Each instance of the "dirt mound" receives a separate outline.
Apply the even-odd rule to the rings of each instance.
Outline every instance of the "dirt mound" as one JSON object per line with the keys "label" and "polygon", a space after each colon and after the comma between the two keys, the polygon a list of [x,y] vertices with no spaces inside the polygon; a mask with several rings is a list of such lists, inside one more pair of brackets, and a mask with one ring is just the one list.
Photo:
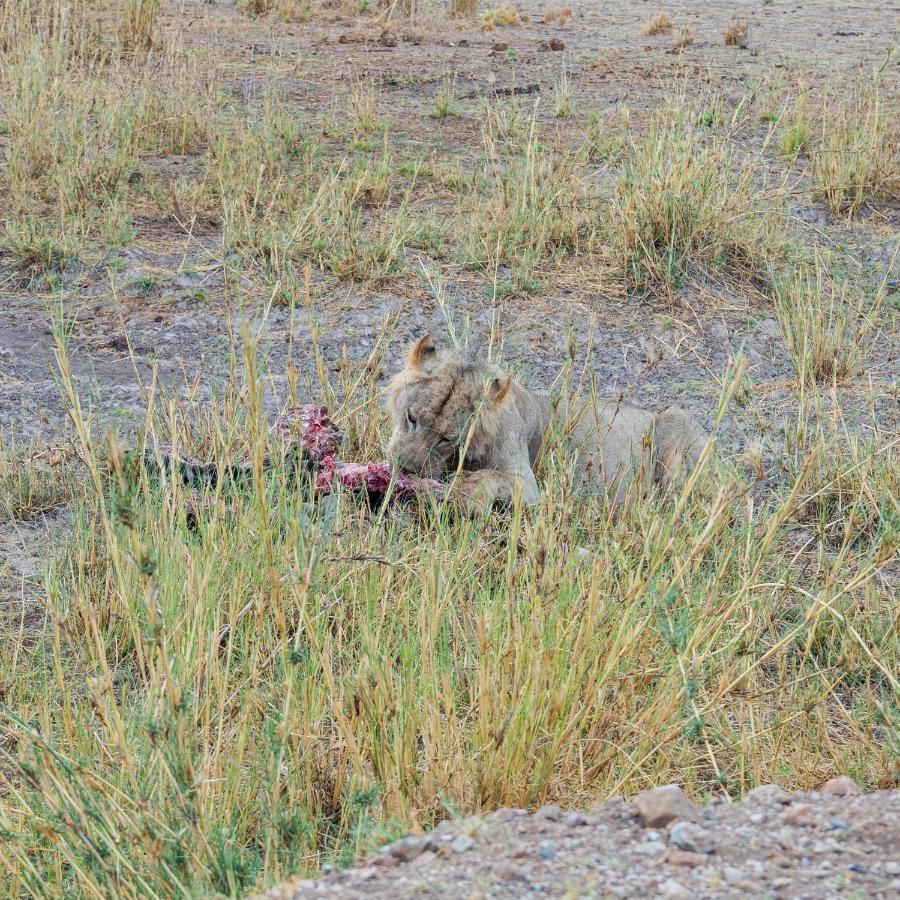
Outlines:
{"label": "dirt mound", "polygon": [[384,848],[357,868],[325,874],[321,879],[288,883],[267,894],[267,900],[301,900],[324,897],[359,898],[518,898],[532,893],[557,897],[761,897],[826,898],[844,896],[888,897],[900,895],[900,789],[860,795],[850,779],[837,777],[816,792],[788,794],[775,784],[756,788],[740,803],[717,802],[699,808],[672,785],[642,793],[629,803],[616,798],[583,813],[546,806],[531,814],[519,809],[501,809],[485,817],[442,822],[432,834],[407,837]]}

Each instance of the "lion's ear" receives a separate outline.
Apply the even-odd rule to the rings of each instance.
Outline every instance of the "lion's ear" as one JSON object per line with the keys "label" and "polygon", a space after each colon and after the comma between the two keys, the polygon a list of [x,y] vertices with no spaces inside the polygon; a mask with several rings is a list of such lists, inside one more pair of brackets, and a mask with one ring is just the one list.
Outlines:
{"label": "lion's ear", "polygon": [[495,377],[492,381],[489,387],[488,396],[490,403],[495,406],[501,404],[509,391],[512,381],[508,375],[501,377]]}
{"label": "lion's ear", "polygon": [[408,364],[410,368],[417,369],[423,361],[425,359],[436,352],[431,335],[426,333],[414,343],[409,351],[408,360]]}

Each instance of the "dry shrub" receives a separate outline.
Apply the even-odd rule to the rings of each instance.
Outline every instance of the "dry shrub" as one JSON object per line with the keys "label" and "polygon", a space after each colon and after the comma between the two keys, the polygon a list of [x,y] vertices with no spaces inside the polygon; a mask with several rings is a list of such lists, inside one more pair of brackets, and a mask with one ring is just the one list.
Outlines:
{"label": "dry shrub", "polygon": [[528,21],[527,16],[512,8],[507,6],[501,6],[485,11],[482,17],[482,26],[484,30],[490,30],[496,27],[502,27],[515,26],[524,24]]}
{"label": "dry shrub", "polygon": [[276,17],[285,22],[292,23],[304,22],[308,21],[311,13],[310,0],[277,0],[274,10]]}
{"label": "dry shrub", "polygon": [[473,18],[477,11],[480,0],[450,0],[448,9],[449,15],[453,18]]}
{"label": "dry shrub", "polygon": [[544,13],[544,23],[548,25],[557,25],[561,26],[567,23],[573,16],[573,12],[570,6],[565,6],[557,9],[550,9]]}
{"label": "dry shrub", "polygon": [[661,12],[657,14],[645,24],[640,33],[645,36],[654,36],[671,34],[674,28],[674,24],[670,16],[665,12]]}
{"label": "dry shrub", "polygon": [[747,47],[747,39],[749,30],[749,26],[746,20],[738,20],[729,27],[724,33],[723,38],[725,45],[743,48]]}
{"label": "dry shrub", "polygon": [[695,39],[693,32],[686,26],[680,29],[673,42],[673,48],[679,51],[693,44]]}

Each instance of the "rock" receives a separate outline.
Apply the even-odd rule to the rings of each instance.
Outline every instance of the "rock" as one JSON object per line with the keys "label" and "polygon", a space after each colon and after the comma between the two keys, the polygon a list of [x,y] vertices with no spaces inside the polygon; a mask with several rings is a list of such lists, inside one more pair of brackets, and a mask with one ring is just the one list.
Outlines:
{"label": "rock", "polygon": [[470,835],[458,835],[449,845],[450,849],[455,853],[464,853],[472,850],[475,846],[475,841]]}
{"label": "rock", "polygon": [[520,867],[510,862],[504,861],[497,864],[493,869],[493,873],[496,880],[527,883],[530,879],[526,872]]}
{"label": "rock", "polygon": [[665,844],[660,841],[644,841],[633,845],[633,852],[645,855],[658,855],[665,852],[666,848]]}
{"label": "rock", "polygon": [[677,821],[671,827],[669,836],[672,843],[682,850],[703,853],[710,853],[713,848],[713,837],[705,828],[691,822]]}
{"label": "rock", "polygon": [[671,784],[641,792],[634,797],[633,801],[637,808],[643,825],[652,827],[664,826],[673,821],[679,819],[690,821],[697,817],[697,807],[688,799],[679,786]]}
{"label": "rock", "polygon": [[732,866],[725,865],[722,871],[723,877],[726,882],[730,884],[735,884],[747,880],[748,876],[742,869]]}
{"label": "rock", "polygon": [[538,809],[534,814],[535,819],[555,822],[562,821],[564,814],[562,810],[558,805],[548,804]]}
{"label": "rock", "polygon": [[839,776],[828,780],[821,788],[821,793],[828,796],[846,797],[851,796],[857,796],[861,793],[853,780],[847,776]]}
{"label": "rock", "polygon": [[369,861],[369,864],[381,868],[392,868],[399,865],[400,861],[397,857],[388,852],[381,852]]}
{"label": "rock", "polygon": [[565,44],[560,38],[556,37],[552,37],[548,42],[548,48],[552,51],[558,52],[565,49]]}
{"label": "rock", "polygon": [[812,827],[818,825],[820,820],[812,806],[802,803],[797,803],[790,806],[784,815],[782,821],[786,825],[805,827]]}
{"label": "rock", "polygon": [[572,827],[579,827],[589,825],[589,820],[585,815],[576,811],[571,811],[565,815],[563,821],[565,825]]}
{"label": "rock", "polygon": [[517,818],[527,816],[527,811],[519,808],[501,808],[485,816],[485,822],[492,824],[498,824],[507,822]]}
{"label": "rock", "polygon": [[541,841],[538,847],[538,853],[541,858],[547,860],[553,860],[556,856],[556,850],[554,844],[550,841],[544,840],[546,841]]}
{"label": "rock", "polygon": [[374,879],[378,874],[377,868],[371,865],[366,865],[352,871],[351,878],[355,881],[368,881]]}
{"label": "rock", "polygon": [[883,869],[884,873],[889,876],[900,876],[900,862],[893,861],[889,861],[884,864]]}
{"label": "rock", "polygon": [[687,898],[693,896],[689,890],[676,880],[669,878],[660,884],[659,889],[659,893],[661,896],[681,898],[682,897]]}
{"label": "rock", "polygon": [[427,850],[436,850],[436,845],[432,837],[409,835],[386,848],[386,852],[395,857],[402,862],[409,862],[417,857]]}
{"label": "rock", "polygon": [[669,849],[661,861],[673,865],[689,868],[693,868],[702,865],[707,862],[707,858],[705,854],[686,851],[678,849]]}
{"label": "rock", "polygon": [[745,796],[744,801],[756,803],[769,803],[782,802],[784,798],[788,797],[787,792],[779,785],[773,783],[759,786],[750,790]]}
{"label": "rock", "polygon": [[509,49],[509,45],[505,42],[500,41],[496,42],[492,45],[492,51],[497,52],[504,52]]}

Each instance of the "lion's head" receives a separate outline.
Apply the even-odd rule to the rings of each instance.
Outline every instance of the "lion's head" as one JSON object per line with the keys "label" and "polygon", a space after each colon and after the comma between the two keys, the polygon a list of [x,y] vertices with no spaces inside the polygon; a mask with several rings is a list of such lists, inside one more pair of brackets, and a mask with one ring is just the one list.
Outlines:
{"label": "lion's head", "polygon": [[387,408],[395,426],[388,447],[389,458],[405,472],[437,478],[456,470],[462,450],[466,447],[466,468],[476,468],[487,447],[495,441],[500,417],[499,412],[511,385],[511,379],[503,375],[476,351],[436,350],[430,335],[425,335],[411,346],[405,366],[392,380],[387,389]]}

